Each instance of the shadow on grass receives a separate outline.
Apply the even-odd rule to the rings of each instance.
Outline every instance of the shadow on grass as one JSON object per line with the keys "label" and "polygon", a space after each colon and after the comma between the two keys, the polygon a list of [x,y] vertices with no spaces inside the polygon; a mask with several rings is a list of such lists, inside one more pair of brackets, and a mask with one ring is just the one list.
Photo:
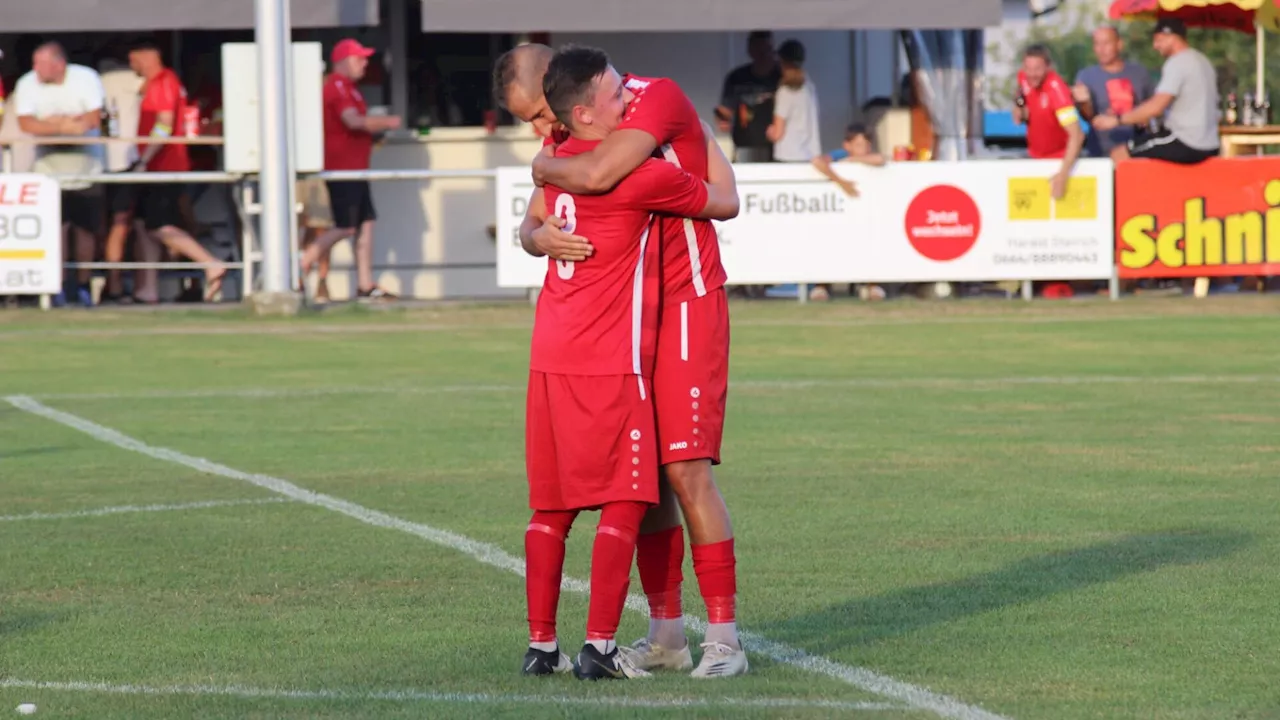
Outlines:
{"label": "shadow on grass", "polygon": [[1033,601],[1169,566],[1193,564],[1223,558],[1250,544],[1254,537],[1244,533],[1212,529],[1188,529],[1130,536],[1114,541],[1025,559],[1004,568],[947,583],[908,588],[872,598],[857,599],[820,611],[798,616],[760,629],[767,635],[785,638],[812,653],[822,654],[876,642],[965,617]]}
{"label": "shadow on grass", "polygon": [[0,451],[0,460],[12,459],[22,457],[52,454],[71,449],[66,446],[47,446],[45,447],[38,447],[4,451]]}
{"label": "shadow on grass", "polygon": [[22,633],[32,632],[63,618],[65,613],[11,611],[0,615],[0,640]]}

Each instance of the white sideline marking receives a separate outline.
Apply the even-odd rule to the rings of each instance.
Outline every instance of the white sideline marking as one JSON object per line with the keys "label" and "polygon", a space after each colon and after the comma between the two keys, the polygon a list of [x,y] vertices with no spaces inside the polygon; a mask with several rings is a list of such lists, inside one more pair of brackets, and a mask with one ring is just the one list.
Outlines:
{"label": "white sideline marking", "polygon": [[[1022,386],[1061,386],[1150,384],[1205,385],[1272,384],[1280,383],[1280,375],[1210,375],[1132,376],[1085,375],[1081,376],[1012,376],[989,378],[828,378],[730,381],[730,388],[751,389],[866,388],[875,389],[985,389]],[[227,398],[261,399],[386,394],[417,395],[524,392],[527,386],[510,384],[459,384],[452,385],[408,387],[385,386],[348,386],[317,388],[214,388],[194,390],[146,391],[131,393],[81,393],[39,394],[27,397],[54,400],[170,399]]]}
{"label": "white sideline marking", "polygon": [[286,498],[274,497],[258,499],[206,501],[180,504],[158,504],[138,506],[116,506],[80,511],[60,513],[34,513],[19,515],[0,516],[0,522],[9,522],[68,519],[107,516],[120,514],[160,512],[251,505],[277,504],[291,502]]}
{"label": "white sideline marking", "polygon": [[117,685],[87,682],[48,682],[7,679],[0,679],[0,689],[19,689],[88,692],[124,695],[165,696],[181,695],[214,696],[254,699],[420,702],[462,704],[547,704],[603,707],[688,709],[727,707],[750,708],[813,708],[852,711],[907,710],[903,705],[884,703],[812,700],[801,698],[683,698],[579,697],[559,695],[532,695],[436,692],[409,690],[358,692],[335,690],[298,690],[258,688],[235,685],[227,686],[196,685],[160,686]]}
{"label": "white sideline marking", "polygon": [[[298,501],[331,510],[373,526],[399,530],[466,554],[483,563],[524,577],[524,561],[496,546],[427,525],[409,521],[338,498],[308,490],[282,479],[262,474],[251,474],[167,448],[154,447],[109,428],[72,414],[51,408],[27,396],[9,396],[4,399],[15,407],[83,432],[100,441],[156,459],[181,465],[206,473],[243,481]],[[845,665],[745,631],[741,637],[753,650],[774,660],[838,680],[876,695],[897,700],[953,720],[1007,720],[1001,716],[941,694],[860,667]],[[561,586],[565,589],[588,595],[590,585],[585,581],[565,576]],[[648,616],[647,602],[641,595],[632,594],[627,599],[626,606]],[[706,624],[701,618],[685,616],[686,625],[696,633],[705,634]]]}

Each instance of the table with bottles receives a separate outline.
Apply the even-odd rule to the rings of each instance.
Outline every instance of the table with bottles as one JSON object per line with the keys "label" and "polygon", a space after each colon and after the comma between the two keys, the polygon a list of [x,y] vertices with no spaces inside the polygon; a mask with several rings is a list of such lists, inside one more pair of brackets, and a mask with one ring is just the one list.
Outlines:
{"label": "table with bottles", "polygon": [[1219,129],[1221,152],[1222,157],[1236,157],[1244,154],[1245,149],[1251,149],[1259,153],[1265,145],[1280,144],[1280,125],[1272,124],[1271,104],[1268,92],[1256,97],[1251,93],[1245,93],[1243,102],[1238,102],[1236,93],[1230,93],[1227,97],[1222,115],[1223,122]]}

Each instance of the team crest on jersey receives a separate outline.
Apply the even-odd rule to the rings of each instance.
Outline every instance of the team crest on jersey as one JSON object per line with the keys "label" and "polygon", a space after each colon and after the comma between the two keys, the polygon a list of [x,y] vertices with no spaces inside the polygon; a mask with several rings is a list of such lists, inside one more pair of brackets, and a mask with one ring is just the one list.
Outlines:
{"label": "team crest on jersey", "polygon": [[624,85],[632,91],[638,91],[646,89],[650,83],[636,78],[629,78]]}

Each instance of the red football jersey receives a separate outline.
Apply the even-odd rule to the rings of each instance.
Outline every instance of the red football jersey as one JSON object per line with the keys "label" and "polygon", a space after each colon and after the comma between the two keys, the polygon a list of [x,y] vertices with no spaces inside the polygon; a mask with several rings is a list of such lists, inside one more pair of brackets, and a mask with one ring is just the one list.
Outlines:
{"label": "red football jersey", "polygon": [[1064,155],[1068,139],[1066,127],[1079,122],[1079,118],[1070,89],[1062,78],[1053,71],[1048,71],[1041,85],[1036,88],[1031,87],[1021,70],[1018,76],[1019,85],[1026,102],[1028,155],[1032,158],[1060,158]]}
{"label": "red football jersey", "polygon": [[324,153],[326,170],[364,170],[369,169],[374,137],[365,131],[348,129],[341,117],[346,110],[354,108],[362,116],[367,114],[367,106],[362,95],[351,80],[338,73],[332,73],[326,77],[323,88]]}
{"label": "red football jersey", "polygon": [[[567,219],[566,230],[589,238],[596,252],[583,262],[548,260],[547,276],[538,300],[532,346],[531,369],[545,373],[579,375],[651,375],[656,342],[657,312],[660,299],[658,246],[651,234],[656,224],[653,213],[689,215],[702,211],[709,199],[705,183],[671,164],[651,158],[605,195],[573,195],[550,184],[544,188],[547,212]],[[592,150],[599,143],[571,139],[558,147],[557,157],[568,157]]]}
{"label": "red football jersey", "polygon": [[[151,133],[161,112],[173,112],[170,131],[176,136],[187,105],[187,94],[178,77],[171,69],[166,68],[146,82],[143,88],[138,125],[138,137],[145,137]],[[191,169],[187,146],[179,144],[170,144],[163,147],[147,165],[147,169],[152,171],[183,172]],[[145,153],[146,145],[139,145],[139,154]]]}
{"label": "red football jersey", "polygon": [[[624,80],[626,86],[635,96],[618,129],[635,129],[645,131],[655,138],[665,159],[702,180],[707,179],[708,167],[707,142],[696,108],[675,82],[666,78],[644,78],[627,74]],[[671,302],[683,302],[722,287],[728,278],[721,261],[717,232],[710,221],[684,218],[664,218],[662,224],[662,272],[664,297]]]}

